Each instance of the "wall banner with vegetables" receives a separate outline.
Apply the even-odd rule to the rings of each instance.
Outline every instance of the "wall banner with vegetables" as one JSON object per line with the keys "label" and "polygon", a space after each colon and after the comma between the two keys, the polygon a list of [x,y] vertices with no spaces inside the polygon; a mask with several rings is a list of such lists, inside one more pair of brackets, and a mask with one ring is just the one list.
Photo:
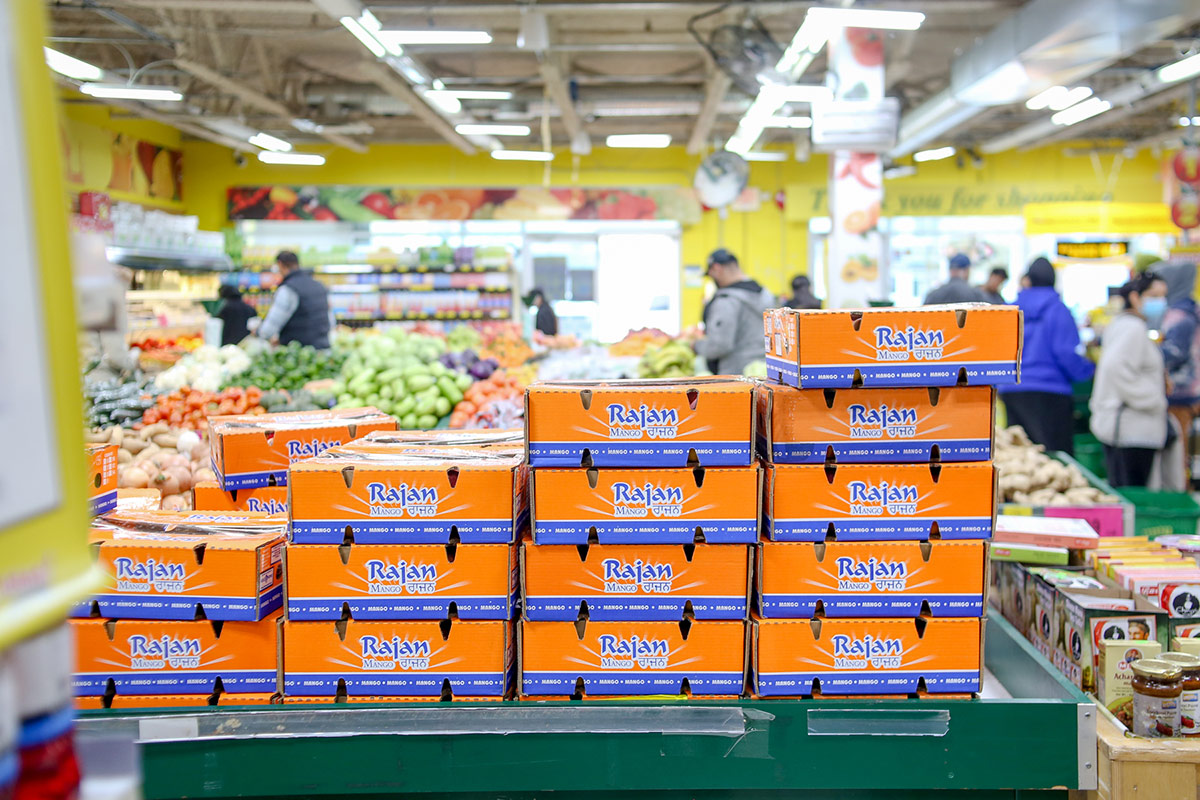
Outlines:
{"label": "wall banner with vegetables", "polygon": [[228,216],[230,220],[304,220],[366,222],[381,220],[597,220],[676,220],[684,224],[698,223],[702,211],[691,187],[652,187],[627,190],[603,188],[415,188],[277,185],[249,187],[231,187],[228,191]]}

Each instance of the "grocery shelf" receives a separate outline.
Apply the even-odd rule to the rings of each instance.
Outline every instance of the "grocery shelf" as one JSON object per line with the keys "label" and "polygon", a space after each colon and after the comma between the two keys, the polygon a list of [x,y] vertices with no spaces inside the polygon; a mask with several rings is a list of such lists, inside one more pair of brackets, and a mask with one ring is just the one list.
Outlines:
{"label": "grocery shelf", "polygon": [[471,312],[449,312],[393,314],[366,312],[335,313],[335,318],[339,321],[353,322],[384,321],[419,321],[442,320],[453,321],[460,320],[464,321],[475,320],[505,320],[510,318],[510,312],[504,311],[485,312],[480,310]]}
{"label": "grocery shelf", "polygon": [[[506,272],[511,270],[511,264],[466,265],[433,265],[423,264],[411,265],[356,263],[344,263],[340,264],[321,264],[305,265],[316,274],[393,274],[416,273],[445,273],[449,274],[460,273],[474,274],[492,272]],[[267,270],[270,265],[243,265],[234,267],[235,271],[258,272]]]}
{"label": "grocery shelf", "polygon": [[873,699],[560,702],[382,706],[306,705],[141,712],[83,712],[78,726],[82,736],[133,735],[142,741],[146,798],[313,797],[364,797],[405,794],[439,798],[533,798],[557,790],[591,798],[653,791],[656,797],[762,797],[804,789],[806,798],[986,798],[1065,795],[1064,788],[1090,789],[1096,786],[1096,709],[1003,619],[988,620],[986,667],[1012,698],[994,699]]}
{"label": "grocery shelf", "polygon": [[185,252],[163,249],[110,246],[106,248],[106,257],[111,263],[139,270],[169,270],[207,272],[224,272],[232,269],[232,264],[227,256]]}

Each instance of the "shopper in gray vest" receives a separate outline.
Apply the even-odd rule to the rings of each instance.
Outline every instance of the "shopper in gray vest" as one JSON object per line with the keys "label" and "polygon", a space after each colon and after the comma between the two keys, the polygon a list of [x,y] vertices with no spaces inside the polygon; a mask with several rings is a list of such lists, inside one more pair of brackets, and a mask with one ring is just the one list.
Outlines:
{"label": "shopper in gray vest", "polygon": [[949,280],[944,284],[932,290],[925,299],[924,305],[981,302],[988,302],[982,292],[969,284],[968,280],[970,268],[970,260],[965,254],[959,253],[949,259]]}
{"label": "shopper in gray vest", "polygon": [[259,337],[286,345],[293,341],[320,349],[328,349],[330,345],[329,334],[334,325],[328,301],[328,294],[325,286],[314,278],[311,271],[301,269],[297,255],[293,252],[284,250],[277,255],[275,265],[282,278],[280,285],[276,290],[270,310],[256,332]]}

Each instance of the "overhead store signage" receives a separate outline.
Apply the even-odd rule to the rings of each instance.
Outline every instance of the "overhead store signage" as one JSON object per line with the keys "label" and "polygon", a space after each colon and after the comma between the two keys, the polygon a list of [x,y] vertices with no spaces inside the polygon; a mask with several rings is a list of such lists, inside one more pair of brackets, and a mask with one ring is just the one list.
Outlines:
{"label": "overhead store signage", "polygon": [[1144,233],[1171,232],[1175,230],[1168,208],[1164,203],[1126,203],[1083,202],[1079,203],[1037,203],[1026,205],[1024,211],[1026,235],[1064,233],[1139,234]]}
{"label": "overhead store signage", "polygon": [[652,187],[633,190],[598,188],[415,188],[277,185],[273,186],[233,187],[228,190],[228,216],[230,220],[301,220],[367,222],[383,220],[427,220],[444,221],[467,220],[553,221],[562,220],[674,220],[686,225],[698,222],[702,211],[691,187]]}
{"label": "overhead store signage", "polygon": [[1058,241],[1056,250],[1058,257],[1073,259],[1105,259],[1128,255],[1130,246],[1129,240],[1121,240],[1119,241],[1102,241],[1082,242]]}

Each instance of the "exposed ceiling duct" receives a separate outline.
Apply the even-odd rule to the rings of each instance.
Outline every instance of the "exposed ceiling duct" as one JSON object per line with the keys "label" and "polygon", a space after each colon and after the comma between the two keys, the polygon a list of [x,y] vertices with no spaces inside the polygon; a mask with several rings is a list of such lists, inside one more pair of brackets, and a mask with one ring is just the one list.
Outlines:
{"label": "exposed ceiling duct", "polygon": [[951,64],[950,87],[904,116],[900,129],[900,141],[890,154],[894,157],[906,155],[957,128],[988,106],[1020,102],[1052,86],[1074,84],[1150,43],[1155,42],[1200,19],[1200,3],[1187,0],[1034,0],[989,32]]}

